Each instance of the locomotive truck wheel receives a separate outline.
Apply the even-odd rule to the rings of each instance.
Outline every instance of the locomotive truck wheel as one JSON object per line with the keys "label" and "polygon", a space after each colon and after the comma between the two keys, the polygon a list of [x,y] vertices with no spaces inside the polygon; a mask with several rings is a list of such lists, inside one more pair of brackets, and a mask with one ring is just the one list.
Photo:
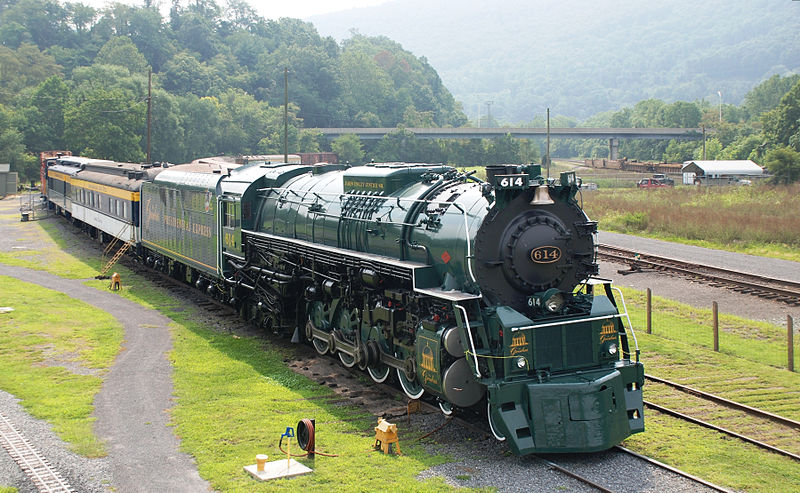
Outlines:
{"label": "locomotive truck wheel", "polygon": [[372,380],[377,383],[383,383],[388,377],[390,373],[391,368],[387,365],[378,365],[377,367],[369,366],[367,370]]}
{"label": "locomotive truck wheel", "polygon": [[445,416],[450,416],[453,412],[453,408],[451,403],[444,401],[439,401],[438,404],[441,411]]}
{"label": "locomotive truck wheel", "polygon": [[409,381],[406,376],[404,371],[401,369],[397,369],[397,375],[404,393],[411,399],[419,399],[424,393],[424,388],[416,382]]}
{"label": "locomotive truck wheel", "polygon": [[[413,379],[409,379],[406,373],[406,370],[398,368],[396,372],[402,388],[405,394],[411,399],[419,399],[424,393],[424,389],[416,380],[416,374]],[[405,365],[409,371],[413,373],[414,368],[413,359],[408,358]],[[396,354],[396,357],[401,357],[400,355]]]}
{"label": "locomotive truck wheel", "polygon": [[487,418],[488,422],[491,432],[496,439],[501,442],[506,440],[506,437],[497,431],[495,424],[493,423],[492,414],[491,404],[487,402]]}
{"label": "locomotive truck wheel", "polygon": [[369,362],[368,355],[368,350],[366,345],[362,344],[359,348],[359,357],[357,363],[358,369],[362,371],[366,370]]}

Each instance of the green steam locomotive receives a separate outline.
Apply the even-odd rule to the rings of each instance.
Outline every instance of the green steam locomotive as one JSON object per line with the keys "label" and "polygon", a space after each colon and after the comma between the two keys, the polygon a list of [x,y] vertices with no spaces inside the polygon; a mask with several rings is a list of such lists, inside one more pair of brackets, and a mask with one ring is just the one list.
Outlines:
{"label": "green steam locomotive", "polygon": [[[380,163],[354,167],[322,163],[314,165],[256,162],[241,166],[212,160],[125,175],[139,181],[140,193],[133,197],[137,250],[147,263],[186,281],[237,307],[243,317],[271,331],[309,342],[319,353],[335,355],[347,367],[358,366],[379,384],[394,374],[409,398],[433,395],[444,413],[470,408],[485,413],[493,434],[517,453],[601,451],[644,429],[642,391],[644,372],[632,332],[622,323],[627,316],[621,294],[610,282],[596,277],[595,222],[589,221],[576,200],[581,185],[574,173],[562,173],[558,179],[545,179],[538,165],[488,167],[486,182],[447,166],[431,164]],[[68,173],[62,162],[63,178],[77,185],[86,166]]]}

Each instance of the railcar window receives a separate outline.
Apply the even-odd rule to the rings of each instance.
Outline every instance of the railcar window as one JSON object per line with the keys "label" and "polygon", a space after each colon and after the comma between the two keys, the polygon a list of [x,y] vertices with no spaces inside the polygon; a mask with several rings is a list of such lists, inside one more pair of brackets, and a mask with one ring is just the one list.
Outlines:
{"label": "railcar window", "polygon": [[232,203],[226,202],[225,205],[224,223],[225,227],[234,228],[235,226],[235,205]]}

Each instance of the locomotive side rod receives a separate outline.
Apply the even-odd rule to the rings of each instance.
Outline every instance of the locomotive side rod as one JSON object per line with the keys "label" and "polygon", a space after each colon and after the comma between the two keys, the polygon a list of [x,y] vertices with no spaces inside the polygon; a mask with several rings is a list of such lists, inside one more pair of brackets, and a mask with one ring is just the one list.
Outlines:
{"label": "locomotive side rod", "polygon": [[[306,336],[312,336],[308,339],[317,339],[329,343],[334,340],[332,347],[356,359],[356,363],[363,362],[362,358],[367,356],[361,352],[362,344],[355,345],[348,342],[339,337],[337,331],[327,332],[317,328],[310,321],[307,323]],[[381,348],[378,353],[379,360],[374,362],[368,362],[372,364],[380,362],[397,369],[405,370],[405,361],[397,358],[384,352]]]}

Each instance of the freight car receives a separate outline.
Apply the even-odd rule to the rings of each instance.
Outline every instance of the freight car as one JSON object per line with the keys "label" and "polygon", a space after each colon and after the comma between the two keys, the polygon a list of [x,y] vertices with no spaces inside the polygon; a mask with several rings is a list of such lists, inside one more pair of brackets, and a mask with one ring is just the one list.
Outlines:
{"label": "freight car", "polygon": [[258,162],[227,166],[216,162],[171,167],[141,183],[141,253],[150,265],[190,282],[238,308],[242,316],[270,331],[310,342],[319,353],[335,355],[346,366],[364,369],[376,383],[395,375],[408,397],[434,396],[444,413],[467,408],[482,409],[497,440],[506,440],[514,453],[595,451],[606,449],[644,428],[642,404],[643,366],[622,320],[627,317],[621,295],[608,281],[596,278],[594,222],[588,220],[575,199],[581,185],[574,173],[562,173],[557,181],[544,179],[539,165],[488,167],[485,182],[446,166],[431,164],[383,163],[354,167],[326,163],[316,165]]}

